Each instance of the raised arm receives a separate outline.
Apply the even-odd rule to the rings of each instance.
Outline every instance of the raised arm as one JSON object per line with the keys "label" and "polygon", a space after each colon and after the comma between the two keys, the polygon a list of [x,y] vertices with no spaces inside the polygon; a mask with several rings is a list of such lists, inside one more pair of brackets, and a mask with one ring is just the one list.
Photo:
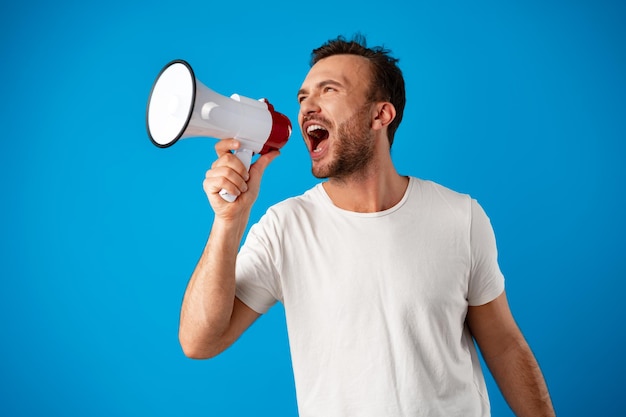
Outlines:
{"label": "raised arm", "polygon": [[[203,186],[215,214],[213,225],[206,245],[186,289],[181,309],[179,331],[179,339],[184,352],[189,357],[199,359],[213,357],[229,347],[260,315],[235,298],[235,266],[237,253],[249,218],[250,210],[258,194],[261,178],[265,168],[279,152],[272,152],[262,156],[251,166],[249,176],[242,163],[230,152],[240,146],[233,138],[217,142],[216,149],[218,159],[207,173]],[[224,188],[231,194],[240,196],[232,203],[224,201],[218,192]]]}
{"label": "raised arm", "polygon": [[491,302],[481,306],[469,307],[467,319],[470,330],[480,349],[484,359],[509,406],[518,417],[546,417],[555,416],[554,410],[544,378],[535,357],[513,318],[504,291],[500,296]]}

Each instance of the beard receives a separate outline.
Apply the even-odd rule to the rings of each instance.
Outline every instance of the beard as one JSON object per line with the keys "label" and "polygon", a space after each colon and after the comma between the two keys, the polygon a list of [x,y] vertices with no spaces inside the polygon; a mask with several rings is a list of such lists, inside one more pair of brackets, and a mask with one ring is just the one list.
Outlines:
{"label": "beard", "polygon": [[339,179],[343,179],[363,171],[368,167],[374,156],[374,132],[370,130],[371,126],[370,121],[370,102],[355,112],[350,118],[339,125],[337,131],[337,137],[333,147],[334,159],[329,162],[325,165],[313,167],[312,172],[315,177],[321,179],[333,177]]}

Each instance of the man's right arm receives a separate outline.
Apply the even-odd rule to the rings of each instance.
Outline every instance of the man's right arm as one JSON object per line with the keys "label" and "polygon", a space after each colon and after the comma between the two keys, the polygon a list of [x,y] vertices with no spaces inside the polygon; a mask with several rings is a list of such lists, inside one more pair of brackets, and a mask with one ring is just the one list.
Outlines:
{"label": "man's right arm", "polygon": [[[251,166],[249,174],[237,158],[229,152],[239,146],[235,140],[222,140],[215,146],[219,157],[207,173],[204,183],[204,189],[215,213],[215,217],[209,238],[186,289],[181,309],[179,332],[179,339],[184,352],[189,357],[199,359],[213,357],[229,347],[260,315],[235,297],[235,269],[237,253],[248,221],[250,210],[258,194],[261,179],[264,169],[279,152],[272,152],[262,156]],[[219,194],[222,189],[239,196],[235,202],[229,203],[223,200]]]}

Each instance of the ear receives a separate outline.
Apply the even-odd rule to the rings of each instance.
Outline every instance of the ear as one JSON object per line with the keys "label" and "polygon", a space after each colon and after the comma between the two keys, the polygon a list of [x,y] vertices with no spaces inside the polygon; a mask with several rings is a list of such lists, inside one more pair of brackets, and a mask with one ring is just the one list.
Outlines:
{"label": "ear", "polygon": [[379,130],[387,126],[395,119],[396,115],[396,110],[392,103],[388,102],[378,102],[375,107],[375,112],[372,124],[372,129]]}

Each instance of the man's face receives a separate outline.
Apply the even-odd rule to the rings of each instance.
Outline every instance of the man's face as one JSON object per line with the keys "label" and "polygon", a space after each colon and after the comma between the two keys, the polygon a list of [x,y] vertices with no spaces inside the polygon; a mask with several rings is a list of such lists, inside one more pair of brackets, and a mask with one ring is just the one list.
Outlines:
{"label": "man's face", "polygon": [[373,132],[371,131],[372,103],[367,100],[371,74],[369,63],[365,58],[354,55],[335,55],[321,60],[312,67],[304,81],[298,95],[300,110],[298,117],[303,136],[312,160],[312,172],[317,178],[344,177],[359,171],[371,160],[374,150]]}

